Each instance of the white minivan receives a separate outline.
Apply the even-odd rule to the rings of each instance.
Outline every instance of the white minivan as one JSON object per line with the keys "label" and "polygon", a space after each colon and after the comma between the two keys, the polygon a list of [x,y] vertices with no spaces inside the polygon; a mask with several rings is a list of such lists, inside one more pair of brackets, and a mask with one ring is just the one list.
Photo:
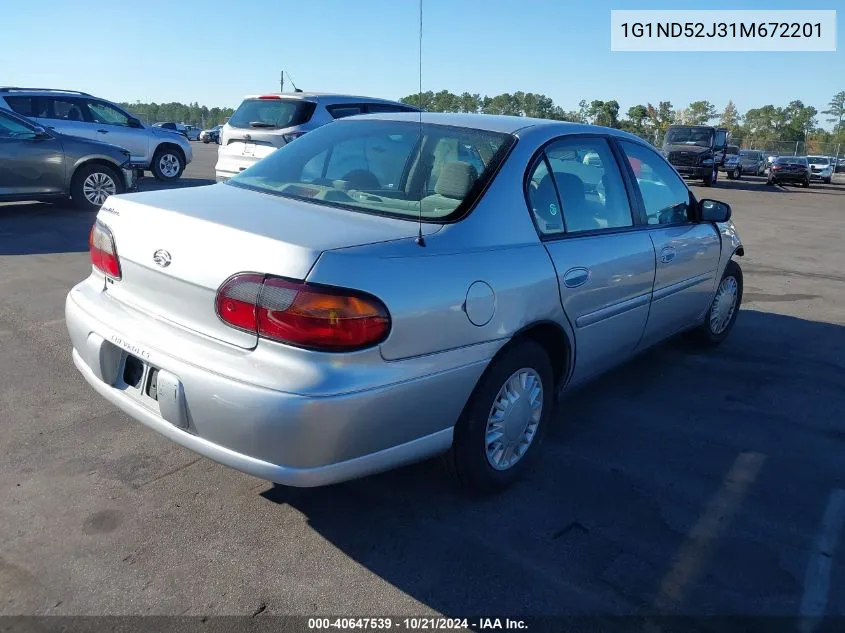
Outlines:
{"label": "white minivan", "polygon": [[311,130],[343,117],[361,114],[385,112],[416,112],[419,108],[398,102],[368,97],[312,92],[297,92],[293,93],[275,93],[247,96],[221,130],[217,164],[215,168],[217,181],[222,183],[296,138]]}

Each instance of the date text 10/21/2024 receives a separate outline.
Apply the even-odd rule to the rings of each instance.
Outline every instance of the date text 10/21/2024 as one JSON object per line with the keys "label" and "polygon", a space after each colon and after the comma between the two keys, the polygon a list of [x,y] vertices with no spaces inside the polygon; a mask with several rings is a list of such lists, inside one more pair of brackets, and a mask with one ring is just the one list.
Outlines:
{"label": "date text 10/21/2024", "polygon": [[529,627],[524,620],[507,618],[457,618],[435,617],[413,617],[397,618],[385,617],[363,618],[323,618],[317,617],[308,619],[308,630],[407,630],[411,631],[428,630],[445,630],[456,631],[479,630],[525,630]]}

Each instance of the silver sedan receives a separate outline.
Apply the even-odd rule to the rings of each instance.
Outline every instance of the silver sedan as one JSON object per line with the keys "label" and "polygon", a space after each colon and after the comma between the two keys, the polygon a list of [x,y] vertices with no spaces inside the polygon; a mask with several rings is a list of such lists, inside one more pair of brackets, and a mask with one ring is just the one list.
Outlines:
{"label": "silver sedan", "polygon": [[502,488],[521,476],[539,452],[559,393],[594,377],[668,337],[686,332],[710,347],[725,340],[737,319],[744,286],[736,258],[744,252],[725,203],[696,199],[672,167],[648,143],[615,129],[515,117],[433,114],[382,114],[348,118],[309,132],[222,185],[111,196],[100,211],[90,237],[92,272],[66,298],[66,319],[77,368],[96,391],[132,417],[175,442],[226,465],[284,485],[317,486],[359,477],[439,454],[459,482],[481,490]]}

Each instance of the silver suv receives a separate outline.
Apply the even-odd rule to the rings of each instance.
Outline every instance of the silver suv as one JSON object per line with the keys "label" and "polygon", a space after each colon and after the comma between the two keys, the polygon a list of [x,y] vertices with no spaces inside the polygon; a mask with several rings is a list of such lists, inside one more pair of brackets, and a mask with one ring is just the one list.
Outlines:
{"label": "silver suv", "polygon": [[402,103],[376,98],[336,94],[310,92],[276,93],[247,96],[221,130],[217,164],[215,168],[217,182],[224,182],[284,145],[309,131],[343,117],[360,114],[394,112],[418,112],[418,108]]}
{"label": "silver suv", "polygon": [[12,111],[35,121],[44,127],[65,134],[104,142],[124,148],[130,152],[132,165],[139,170],[149,170],[158,180],[171,181],[178,179],[193,158],[191,144],[185,136],[169,130],[145,126],[136,118],[115,104],[83,92],[47,89],[0,87],[0,108]]}

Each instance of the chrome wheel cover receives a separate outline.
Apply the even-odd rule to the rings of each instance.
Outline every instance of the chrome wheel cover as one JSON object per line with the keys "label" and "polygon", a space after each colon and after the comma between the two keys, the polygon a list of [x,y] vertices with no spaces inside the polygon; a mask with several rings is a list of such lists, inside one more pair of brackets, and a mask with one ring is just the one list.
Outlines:
{"label": "chrome wheel cover", "polygon": [[82,185],[82,192],[88,202],[94,205],[101,206],[109,196],[117,193],[117,186],[114,180],[109,174],[102,172],[93,172],[87,176]]}
{"label": "chrome wheel cover", "polygon": [[730,322],[736,309],[738,294],[738,283],[735,277],[729,276],[722,280],[717,291],[712,304],[709,319],[710,330],[715,335],[722,334]]}
{"label": "chrome wheel cover", "polygon": [[171,153],[166,153],[161,156],[158,164],[160,172],[166,177],[171,178],[175,177],[178,175],[180,167],[180,161],[178,157]]}
{"label": "chrome wheel cover", "polygon": [[534,439],[538,430],[543,410],[544,399],[542,380],[537,372],[530,368],[522,368],[513,373],[503,384],[495,398],[488,417],[485,434],[485,445],[487,461],[494,470],[504,471],[514,466],[523,458]]}

